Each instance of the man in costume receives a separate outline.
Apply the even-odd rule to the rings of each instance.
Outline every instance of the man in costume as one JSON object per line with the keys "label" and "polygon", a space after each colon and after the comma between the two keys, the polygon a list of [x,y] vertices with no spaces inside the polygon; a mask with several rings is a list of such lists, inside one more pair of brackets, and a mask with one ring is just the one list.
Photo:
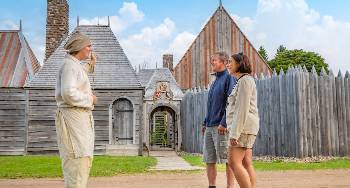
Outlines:
{"label": "man in costume", "polygon": [[[86,187],[92,163],[94,146],[94,120],[92,115],[92,111],[97,101],[96,95],[93,95],[88,77],[88,73],[93,73],[96,60],[96,56],[92,52],[91,40],[86,36],[79,32],[74,32],[66,43],[64,48],[68,51],[58,72],[56,85],[55,96],[57,102],[56,127],[58,146],[62,164],[63,175],[66,188],[84,188]],[[91,56],[91,60],[87,63],[81,62],[88,59]]]}

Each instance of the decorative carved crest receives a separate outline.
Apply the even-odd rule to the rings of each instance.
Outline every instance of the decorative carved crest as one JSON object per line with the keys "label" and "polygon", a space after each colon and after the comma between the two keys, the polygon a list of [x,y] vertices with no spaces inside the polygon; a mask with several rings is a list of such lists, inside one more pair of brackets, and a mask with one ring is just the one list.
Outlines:
{"label": "decorative carved crest", "polygon": [[173,98],[173,94],[171,90],[170,89],[169,82],[165,81],[161,81],[157,82],[156,90],[154,94],[153,99],[156,100],[164,99],[171,100]]}

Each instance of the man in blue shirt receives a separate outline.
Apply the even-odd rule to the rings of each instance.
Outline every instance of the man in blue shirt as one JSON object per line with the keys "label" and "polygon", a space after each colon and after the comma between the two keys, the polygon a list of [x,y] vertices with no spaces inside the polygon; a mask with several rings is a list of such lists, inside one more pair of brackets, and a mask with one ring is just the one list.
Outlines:
{"label": "man in blue shirt", "polygon": [[228,55],[223,52],[218,52],[213,54],[211,58],[211,63],[212,69],[215,73],[215,80],[212,84],[208,93],[207,112],[202,128],[202,132],[204,136],[203,150],[203,154],[204,162],[206,163],[207,175],[209,183],[209,188],[216,187],[216,178],[217,172],[216,167],[216,163],[226,163],[227,187],[233,187],[234,178],[233,173],[227,163],[227,148],[228,138],[226,120],[226,109],[227,99],[236,83],[236,79],[230,75],[226,68],[226,64],[228,61]]}

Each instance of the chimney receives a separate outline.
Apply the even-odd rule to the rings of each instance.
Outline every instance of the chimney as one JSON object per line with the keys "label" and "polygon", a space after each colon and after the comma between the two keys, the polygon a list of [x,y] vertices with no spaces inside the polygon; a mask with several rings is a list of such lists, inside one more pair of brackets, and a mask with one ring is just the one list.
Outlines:
{"label": "chimney", "polygon": [[163,57],[163,68],[168,68],[172,73],[173,69],[173,55],[171,54],[164,54]]}
{"label": "chimney", "polygon": [[56,49],[60,44],[62,39],[67,35],[68,35],[69,29],[69,6],[67,2],[67,0],[47,0],[47,4],[46,37],[46,41],[45,60],[50,57],[50,56]]}

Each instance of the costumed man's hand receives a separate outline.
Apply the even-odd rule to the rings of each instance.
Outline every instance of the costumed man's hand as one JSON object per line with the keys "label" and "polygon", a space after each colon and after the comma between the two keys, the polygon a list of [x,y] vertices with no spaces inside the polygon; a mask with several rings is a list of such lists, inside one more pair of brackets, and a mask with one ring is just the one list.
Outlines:
{"label": "costumed man's hand", "polygon": [[93,73],[94,71],[95,66],[97,59],[97,58],[96,54],[92,53],[91,53],[90,57],[90,61],[86,64],[88,64],[89,73]]}
{"label": "costumed man's hand", "polygon": [[96,105],[97,103],[97,97],[94,95],[92,95],[93,99],[93,105]]}
{"label": "costumed man's hand", "polygon": [[237,139],[231,138],[230,141],[231,146],[235,146],[239,143]]}
{"label": "costumed man's hand", "polygon": [[93,66],[95,66],[97,59],[97,55],[95,53],[91,53],[91,59],[90,64]]}
{"label": "costumed man's hand", "polygon": [[219,125],[218,128],[218,132],[220,135],[224,135],[225,134],[227,130],[223,125]]}

